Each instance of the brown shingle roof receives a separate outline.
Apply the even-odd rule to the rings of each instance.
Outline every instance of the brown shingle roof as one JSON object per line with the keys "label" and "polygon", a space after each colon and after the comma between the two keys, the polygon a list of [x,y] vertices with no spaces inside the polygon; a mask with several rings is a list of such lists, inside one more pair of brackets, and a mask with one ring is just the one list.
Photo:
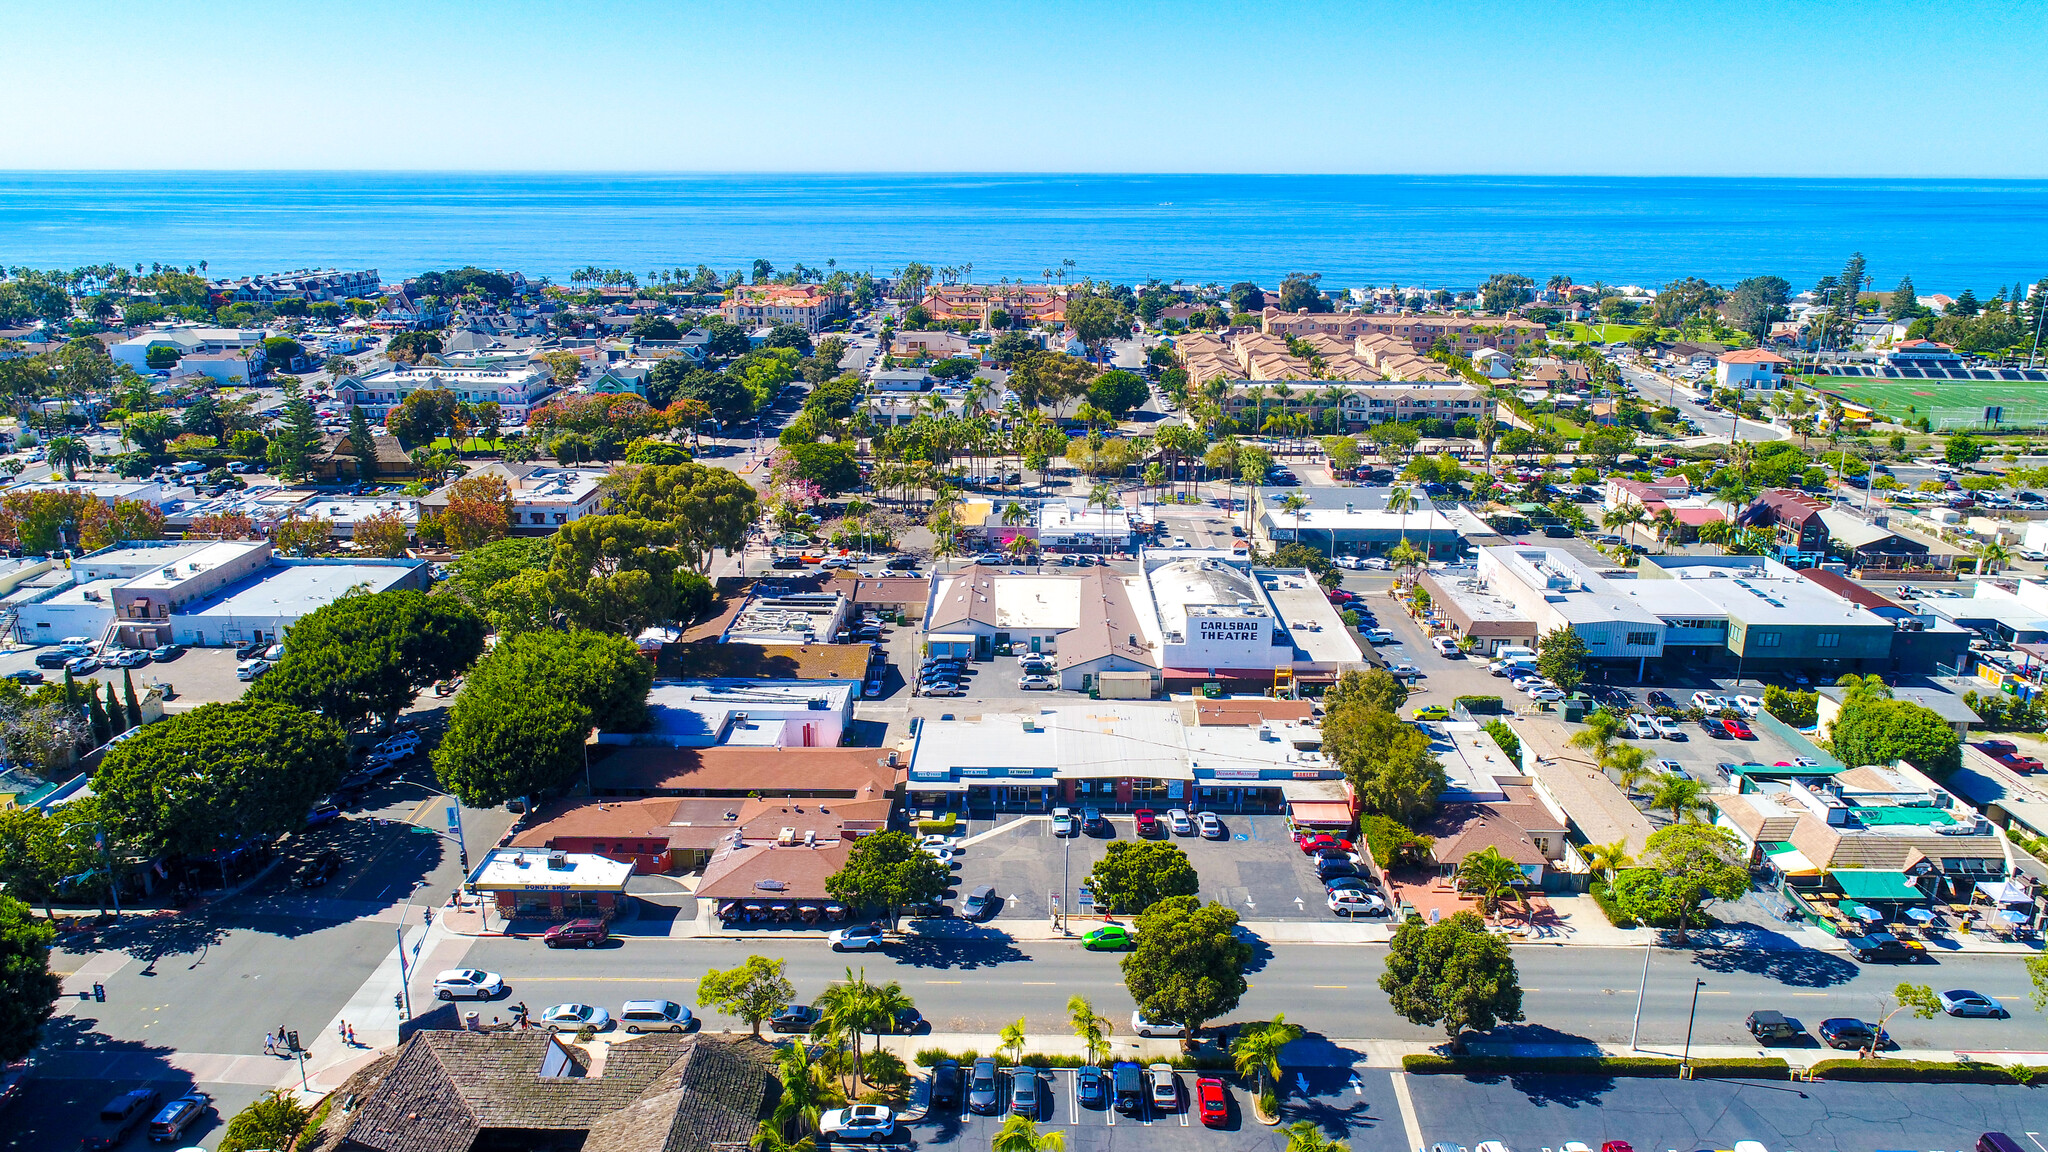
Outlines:
{"label": "brown shingle roof", "polygon": [[[727,851],[711,859],[694,894],[702,899],[813,900],[828,899],[824,880],[845,866],[851,845],[844,841],[817,848],[755,845]],[[769,890],[759,887],[763,881],[780,885]]]}
{"label": "brown shingle roof", "polygon": [[865,674],[871,649],[865,644],[822,644],[802,645],[698,642],[667,646],[662,653],[660,677],[666,679],[757,679],[862,680]]}
{"label": "brown shingle roof", "polygon": [[886,754],[872,748],[674,748],[658,746],[627,746],[591,763],[592,789],[599,794],[684,795],[826,795],[876,800],[888,796],[903,778],[905,769],[886,765]]}

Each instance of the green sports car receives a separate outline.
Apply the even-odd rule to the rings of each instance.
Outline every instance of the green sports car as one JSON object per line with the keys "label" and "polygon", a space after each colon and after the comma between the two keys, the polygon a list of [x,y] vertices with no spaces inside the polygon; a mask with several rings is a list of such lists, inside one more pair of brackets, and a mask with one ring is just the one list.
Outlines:
{"label": "green sports car", "polygon": [[1085,948],[1091,950],[1126,950],[1134,944],[1135,938],[1125,926],[1111,924],[1096,928],[1083,935],[1082,942]]}

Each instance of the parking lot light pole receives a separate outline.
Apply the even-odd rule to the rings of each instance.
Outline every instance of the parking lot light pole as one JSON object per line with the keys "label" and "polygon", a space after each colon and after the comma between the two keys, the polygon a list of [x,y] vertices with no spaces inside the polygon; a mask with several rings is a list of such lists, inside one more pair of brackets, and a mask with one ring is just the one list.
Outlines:
{"label": "parking lot light pole", "polygon": [[1646,940],[1645,959],[1631,1034],[1631,1052],[1638,1050],[1638,1042],[1640,1023],[1647,984],[1647,978],[1652,956],[1652,944]]}
{"label": "parking lot light pole", "polygon": [[1691,1010],[1689,1014],[1687,1035],[1681,1065],[1683,1069],[1689,1068],[1689,1057],[1697,1006],[1699,991],[1704,985],[1704,980],[1696,978]]}

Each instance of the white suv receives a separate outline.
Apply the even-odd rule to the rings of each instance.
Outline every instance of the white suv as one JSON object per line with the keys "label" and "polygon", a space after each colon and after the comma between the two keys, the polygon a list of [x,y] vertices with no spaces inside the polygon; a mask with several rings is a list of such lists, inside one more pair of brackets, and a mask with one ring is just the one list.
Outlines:
{"label": "white suv", "polygon": [[505,990],[506,986],[501,975],[481,970],[449,970],[439,973],[434,979],[434,992],[440,1000],[451,1000],[461,997],[488,999],[494,997]]}
{"label": "white suv", "polygon": [[1648,715],[1638,713],[1628,715],[1626,722],[1631,735],[1638,739],[1654,739],[1659,736],[1659,732],[1653,720]]}

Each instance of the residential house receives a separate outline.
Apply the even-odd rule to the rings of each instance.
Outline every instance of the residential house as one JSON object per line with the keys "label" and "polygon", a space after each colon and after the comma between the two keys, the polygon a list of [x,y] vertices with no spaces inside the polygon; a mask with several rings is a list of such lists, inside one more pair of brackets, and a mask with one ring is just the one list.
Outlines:
{"label": "residential house", "polygon": [[1775,353],[1762,349],[1744,349],[1719,354],[1715,362],[1716,382],[1721,388],[1776,390],[1784,381],[1784,372],[1791,361]]}
{"label": "residential house", "polygon": [[323,435],[322,441],[312,458],[311,480],[330,483],[350,479],[375,480],[407,478],[417,474],[411,455],[394,436],[372,433],[374,459],[367,471],[352,451],[345,432],[331,432]]}
{"label": "residential house", "polygon": [[1826,502],[1794,489],[1770,489],[1762,492],[1754,502],[1737,517],[1739,527],[1770,528],[1779,559],[1800,564],[1815,564],[1826,558],[1829,550],[1829,530],[1823,514],[1829,506]]}
{"label": "residential house", "polygon": [[382,283],[376,269],[349,271],[299,269],[291,272],[259,275],[237,279],[219,279],[209,282],[209,295],[225,302],[271,305],[285,299],[301,299],[311,302],[333,301],[376,296]]}
{"label": "residential house", "polygon": [[[572,467],[546,464],[518,464],[494,461],[473,468],[465,478],[499,478],[505,482],[512,505],[512,527],[515,534],[540,535],[550,534],[563,525],[602,512],[605,502],[602,484],[610,474],[609,469]],[[437,515],[444,513],[454,490],[454,480],[421,500],[422,510]]]}

